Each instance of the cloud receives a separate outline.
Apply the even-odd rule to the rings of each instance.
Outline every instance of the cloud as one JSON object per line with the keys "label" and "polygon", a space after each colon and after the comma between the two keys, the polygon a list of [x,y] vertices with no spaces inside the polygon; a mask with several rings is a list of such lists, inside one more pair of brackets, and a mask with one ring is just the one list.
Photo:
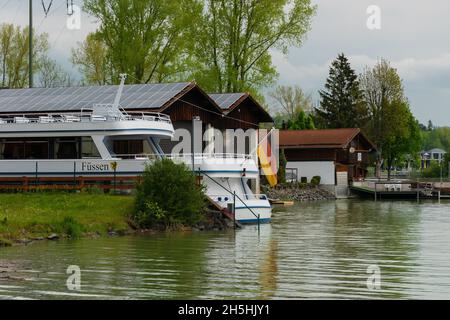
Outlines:
{"label": "cloud", "polygon": [[[450,121],[450,115],[448,101],[450,101],[450,53],[444,53],[444,54],[422,58],[410,57],[406,57],[398,60],[390,61],[391,65],[396,68],[400,76],[403,80],[406,95],[409,99],[411,104],[411,108],[420,121],[425,122],[429,119],[432,119],[434,123],[441,125],[449,125]],[[318,100],[318,90],[322,89],[328,75],[329,68],[334,57],[330,59],[325,60],[320,63],[299,63],[298,60],[294,61],[288,57],[277,51],[272,51],[272,59],[279,72],[280,76],[279,83],[286,85],[300,85],[304,90],[313,94],[314,99]],[[355,70],[360,74],[367,67],[371,68],[376,64],[380,57],[365,55],[348,55],[349,60]]]}

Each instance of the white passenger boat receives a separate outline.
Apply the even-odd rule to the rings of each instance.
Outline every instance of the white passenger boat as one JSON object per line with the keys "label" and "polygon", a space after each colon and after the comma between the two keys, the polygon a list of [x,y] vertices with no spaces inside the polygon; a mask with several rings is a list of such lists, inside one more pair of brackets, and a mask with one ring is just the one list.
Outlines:
{"label": "white passenger boat", "polygon": [[201,176],[208,196],[221,208],[228,208],[230,204],[235,204],[236,220],[243,223],[268,222],[271,217],[271,207],[266,196],[253,194],[248,184],[249,180],[258,178],[259,170],[254,160],[247,155],[221,154],[201,154],[165,155],[159,145],[160,140],[173,137],[174,130],[170,117],[160,113],[134,113],[126,112],[119,107],[120,96],[124,83],[123,77],[114,104],[95,104],[92,109],[85,109],[77,113],[29,113],[22,115],[13,114],[0,116],[0,178],[25,177],[86,177],[139,176],[149,162],[162,157],[171,157],[174,161],[183,162]]}

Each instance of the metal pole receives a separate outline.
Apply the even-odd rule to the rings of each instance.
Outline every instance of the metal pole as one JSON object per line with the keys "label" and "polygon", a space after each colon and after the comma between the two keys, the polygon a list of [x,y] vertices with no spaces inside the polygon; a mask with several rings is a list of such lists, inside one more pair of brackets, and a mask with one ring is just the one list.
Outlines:
{"label": "metal pole", "polygon": [[32,4],[32,0],[29,0],[29,88],[33,88],[33,23]]}
{"label": "metal pole", "polygon": [[116,169],[117,169],[115,165],[114,170],[114,194],[116,194]]}
{"label": "metal pole", "polygon": [[233,217],[234,229],[236,229],[236,193],[234,190],[233,195]]}
{"label": "metal pole", "polygon": [[36,160],[35,167],[35,184],[37,187],[38,183],[38,163]]}

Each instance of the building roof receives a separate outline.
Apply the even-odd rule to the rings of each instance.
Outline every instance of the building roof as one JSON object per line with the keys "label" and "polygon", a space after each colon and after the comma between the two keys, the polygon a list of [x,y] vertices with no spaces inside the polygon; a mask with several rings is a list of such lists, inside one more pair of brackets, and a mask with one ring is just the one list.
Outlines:
{"label": "building roof", "polygon": [[223,111],[227,115],[238,109],[242,106],[249,108],[253,107],[255,111],[259,114],[259,118],[263,120],[260,122],[273,122],[273,120],[269,113],[265,110],[263,106],[259,103],[248,93],[224,93],[220,94],[208,94]]}
{"label": "building roof", "polygon": [[340,129],[312,130],[284,130],[279,132],[280,148],[316,149],[330,148],[339,149],[348,147],[349,144],[356,136],[361,135],[371,148],[372,149],[376,149],[375,145],[366,138],[359,128],[344,128]]}
{"label": "building roof", "polygon": [[222,94],[210,94],[210,96],[222,110],[227,110],[233,107],[240,100],[248,96],[250,94],[246,93],[226,93]]}
{"label": "building roof", "polygon": [[[0,90],[0,113],[41,112],[77,111],[86,108],[92,108],[93,104],[113,103],[118,87],[117,85],[106,85],[104,86],[86,86],[70,87],[48,88],[14,89],[4,89]],[[162,109],[174,99],[196,85],[194,82],[185,82],[183,83],[153,84],[143,84],[125,85],[123,91],[120,103],[124,109]]]}
{"label": "building roof", "polygon": [[430,153],[446,154],[446,151],[442,149],[438,148],[433,148],[433,149],[426,151],[421,152],[424,153],[428,153],[432,154]]}
{"label": "building roof", "polygon": [[[182,82],[180,83],[152,84],[132,84],[124,86],[120,102],[121,107],[127,110],[152,110],[156,112],[165,112],[171,107],[175,106],[176,101],[198,107],[203,110],[207,109],[217,116],[222,114],[229,115],[229,119],[241,119],[241,110],[247,111],[256,117],[257,122],[273,122],[272,118],[260,104],[247,93],[215,94],[210,95],[206,93],[194,82]],[[91,109],[94,104],[113,104],[119,85],[113,85],[95,86],[60,87],[48,88],[0,89],[0,114],[46,113],[69,112],[79,111],[83,109]],[[193,96],[198,97],[193,100]]]}

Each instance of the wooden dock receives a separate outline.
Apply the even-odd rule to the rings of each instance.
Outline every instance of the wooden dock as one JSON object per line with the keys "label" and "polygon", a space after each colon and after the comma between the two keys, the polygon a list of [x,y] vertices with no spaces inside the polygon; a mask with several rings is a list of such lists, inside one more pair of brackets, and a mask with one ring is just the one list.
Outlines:
{"label": "wooden dock", "polygon": [[441,191],[437,188],[435,188],[428,183],[422,183],[407,181],[381,181],[379,182],[370,182],[365,185],[353,185],[349,187],[352,192],[357,195],[374,199],[376,201],[382,199],[433,199],[450,198],[450,196],[445,195],[441,195]]}
{"label": "wooden dock", "polygon": [[269,199],[270,204],[275,205],[291,206],[294,205],[294,201],[288,201],[276,199]]}

